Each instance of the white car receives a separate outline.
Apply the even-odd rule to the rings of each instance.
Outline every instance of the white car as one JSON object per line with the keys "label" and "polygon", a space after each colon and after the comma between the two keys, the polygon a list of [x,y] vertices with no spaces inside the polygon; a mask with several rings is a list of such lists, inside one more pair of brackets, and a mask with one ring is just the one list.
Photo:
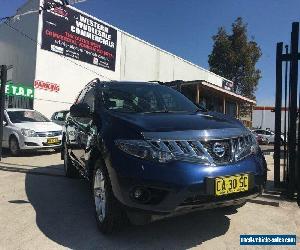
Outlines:
{"label": "white car", "polygon": [[9,148],[12,155],[18,155],[21,150],[25,150],[44,149],[52,148],[56,150],[60,150],[62,138],[62,127],[52,122],[47,118],[40,113],[34,110],[26,109],[7,109],[4,111],[3,144],[3,148]]}
{"label": "white car", "polygon": [[[262,129],[256,129],[251,131],[258,135],[262,137],[263,138],[267,141],[267,144],[270,144],[275,142],[275,133],[273,131]],[[281,144],[283,144],[284,140],[284,135],[281,134]]]}

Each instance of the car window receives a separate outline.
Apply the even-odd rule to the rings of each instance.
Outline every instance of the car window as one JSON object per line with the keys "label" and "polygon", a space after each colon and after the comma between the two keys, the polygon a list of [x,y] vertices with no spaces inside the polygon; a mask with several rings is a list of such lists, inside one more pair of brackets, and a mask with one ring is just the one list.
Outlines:
{"label": "car window", "polygon": [[86,89],[83,89],[79,94],[77,98],[76,99],[75,103],[81,103],[82,102],[86,92]]}
{"label": "car window", "polygon": [[56,112],[52,115],[51,120],[56,120],[57,112]]}
{"label": "car window", "polygon": [[83,103],[87,103],[89,106],[92,112],[94,109],[95,101],[94,88],[92,88],[88,90],[85,95],[83,101]]}
{"label": "car window", "polygon": [[11,122],[14,123],[18,123],[35,122],[49,122],[51,121],[40,113],[36,111],[32,110],[23,110],[21,111],[8,111],[7,113]]}
{"label": "car window", "polygon": [[113,110],[122,112],[139,113],[153,113],[162,112],[166,113],[171,112],[196,112],[197,108],[191,101],[175,90],[168,87],[163,86],[159,85],[133,84],[127,84],[125,83],[121,85],[113,85],[106,89],[102,91],[102,96],[104,104],[106,109]]}
{"label": "car window", "polygon": [[54,120],[61,121],[65,121],[66,113],[67,112],[57,112],[54,118]]}

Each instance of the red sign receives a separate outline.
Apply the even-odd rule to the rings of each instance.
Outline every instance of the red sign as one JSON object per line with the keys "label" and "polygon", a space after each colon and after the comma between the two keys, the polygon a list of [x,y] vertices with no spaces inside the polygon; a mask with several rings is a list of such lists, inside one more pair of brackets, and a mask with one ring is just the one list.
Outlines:
{"label": "red sign", "polygon": [[58,84],[47,82],[40,80],[36,80],[34,83],[34,88],[36,89],[40,89],[52,92],[59,92],[60,90],[60,86]]}

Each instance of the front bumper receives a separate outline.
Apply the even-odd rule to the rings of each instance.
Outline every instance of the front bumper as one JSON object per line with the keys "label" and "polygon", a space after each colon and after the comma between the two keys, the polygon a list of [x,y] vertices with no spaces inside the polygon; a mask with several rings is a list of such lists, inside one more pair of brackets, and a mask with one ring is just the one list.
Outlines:
{"label": "front bumper", "polygon": [[[173,213],[178,211],[194,209],[206,209],[216,207],[232,205],[238,202],[243,202],[253,197],[258,196],[261,192],[266,180],[266,168],[262,154],[252,155],[238,162],[221,166],[210,166],[193,163],[183,162],[172,162],[165,164],[155,163],[134,158],[124,154],[119,155],[119,157],[111,156],[108,168],[114,193],[118,200],[129,209],[140,210],[152,214],[160,214]],[[220,176],[228,176],[248,173],[252,180],[248,191],[218,197],[211,193],[211,187],[208,186],[208,179],[213,179]],[[139,186],[150,191],[152,198],[145,203],[136,201],[132,196],[133,190]]]}
{"label": "front bumper", "polygon": [[[60,135],[61,136],[47,137],[26,137],[20,138],[19,143],[20,149],[23,150],[27,150],[44,149],[48,149],[57,148],[61,147],[62,140],[62,136]],[[53,144],[50,143],[49,145],[48,140],[53,138],[57,138],[58,142]]]}

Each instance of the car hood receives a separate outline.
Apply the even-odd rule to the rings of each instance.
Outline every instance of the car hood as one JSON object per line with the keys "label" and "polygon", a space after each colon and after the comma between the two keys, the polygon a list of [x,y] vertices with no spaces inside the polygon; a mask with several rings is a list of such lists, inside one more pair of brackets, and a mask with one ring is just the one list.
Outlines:
{"label": "car hood", "polygon": [[176,131],[199,130],[219,129],[234,128],[238,128],[245,131],[245,127],[237,120],[222,114],[214,113],[200,113],[188,114],[166,113],[142,114],[144,113],[133,114],[112,112],[110,114],[113,119],[121,126],[127,125],[135,129],[140,132],[167,132]]}
{"label": "car hood", "polygon": [[28,122],[24,123],[15,123],[14,125],[19,128],[22,129],[29,129],[33,130],[37,132],[43,132],[54,131],[58,131],[62,130],[62,127],[52,122]]}

